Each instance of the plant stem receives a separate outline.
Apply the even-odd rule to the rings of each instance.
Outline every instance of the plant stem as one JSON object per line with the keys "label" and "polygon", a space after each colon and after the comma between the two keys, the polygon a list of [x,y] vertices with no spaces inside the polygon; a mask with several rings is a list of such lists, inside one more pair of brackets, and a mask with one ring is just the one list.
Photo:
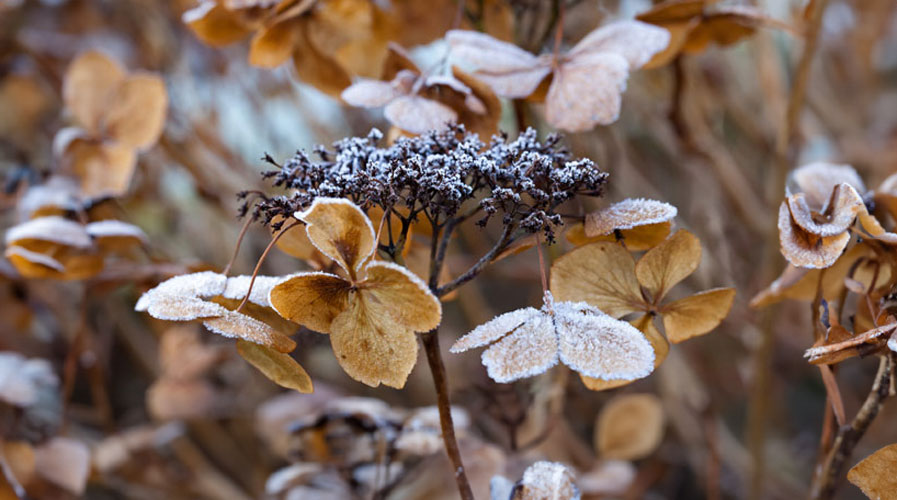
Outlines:
{"label": "plant stem", "polygon": [[[449,293],[460,286],[474,278],[489,264],[493,261],[498,254],[506,248],[511,242],[514,229],[514,225],[506,225],[498,242],[472,266],[464,273],[445,285],[437,287],[431,285],[431,288],[437,297],[441,297]],[[440,252],[436,252],[440,269],[436,269],[438,277],[438,272],[441,268],[442,258],[444,258],[444,248],[440,247]]]}
{"label": "plant stem", "polygon": [[856,445],[876,417],[890,391],[893,363],[890,355],[884,355],[881,359],[875,379],[869,394],[856,416],[850,424],[839,429],[832,446],[824,461],[820,472],[810,490],[810,500],[825,500],[833,498],[836,489],[844,467],[851,455]]}

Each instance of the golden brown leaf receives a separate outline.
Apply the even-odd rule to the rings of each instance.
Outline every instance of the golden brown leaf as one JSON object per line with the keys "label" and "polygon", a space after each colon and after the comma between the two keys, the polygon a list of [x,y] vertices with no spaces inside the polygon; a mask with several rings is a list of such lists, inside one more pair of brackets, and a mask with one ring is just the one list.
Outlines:
{"label": "golden brown leaf", "polygon": [[107,136],[121,144],[139,150],[145,149],[157,141],[161,133],[165,120],[168,98],[164,82],[159,76],[146,73],[130,76],[118,86],[110,102],[106,104],[106,110],[104,116],[104,126]]}
{"label": "golden brown leaf", "polygon": [[249,51],[249,63],[254,66],[266,68],[274,68],[289,60],[296,45],[302,37],[301,31],[306,27],[300,18],[275,24],[270,27],[260,29],[252,38]]}
{"label": "golden brown leaf", "polygon": [[120,84],[124,81],[126,74],[124,69],[117,63],[100,52],[89,51],[82,54],[71,63],[64,78],[63,87],[63,96],[66,106],[82,126],[90,132],[99,133],[103,118]]}
{"label": "golden brown leaf", "polygon": [[359,267],[373,254],[376,242],[374,229],[369,219],[349,200],[318,197],[307,210],[295,216],[307,223],[306,230],[310,241],[323,253],[335,261],[354,278]]}
{"label": "golden brown leaf", "polygon": [[607,459],[636,460],[647,457],[656,450],[663,438],[664,412],[659,398],[651,394],[629,394],[618,396],[608,401],[598,415],[595,425],[595,449],[601,457]]}
{"label": "golden brown leaf", "polygon": [[313,392],[312,382],[306,371],[289,355],[252,342],[237,339],[237,350],[241,357],[254,366],[270,380],[283,387],[295,390],[301,393],[309,393]]}
{"label": "golden brown leaf", "polygon": [[227,45],[238,41],[248,36],[252,30],[252,25],[239,13],[220,5],[214,0],[203,0],[198,6],[185,12],[182,17],[182,21],[189,27],[200,40],[209,45],[218,47]]}
{"label": "golden brown leaf", "polygon": [[897,491],[897,476],[893,473],[897,465],[897,443],[883,447],[865,458],[852,468],[847,475],[848,480],[862,490],[871,500],[893,500]]}
{"label": "golden brown leaf", "polygon": [[[672,226],[671,222],[663,222],[655,224],[649,224],[619,231],[622,242],[629,251],[642,251],[650,249],[661,243],[669,236]],[[617,242],[617,237],[615,233],[592,237],[586,237],[583,223],[577,223],[570,226],[564,235],[572,245],[579,246],[600,241]]]}
{"label": "golden brown leaf", "polygon": [[701,259],[701,248],[699,240],[691,233],[685,230],[679,230],[661,244],[647,252],[637,263],[634,270],[639,283],[647,289],[652,295],[653,300],[658,303],[670,289],[697,269]]}
{"label": "golden brown leaf", "polygon": [[551,269],[550,286],[552,292],[559,301],[583,301],[595,306],[607,314],[616,318],[644,309],[644,302],[635,272],[636,265],[630,253],[616,243],[598,242],[577,248],[556,260]]}
{"label": "golden brown leaf", "polygon": [[661,310],[665,332],[670,341],[674,343],[679,343],[694,337],[705,334],[717,327],[730,311],[735,297],[735,288],[718,288],[704,291],[677,301],[664,305]]}
{"label": "golden brown leaf", "polygon": [[269,297],[271,304],[275,311],[283,317],[317,332],[330,333],[330,326],[334,319],[347,307],[350,290],[350,284],[337,276],[325,273],[301,273],[287,278],[272,289]]}

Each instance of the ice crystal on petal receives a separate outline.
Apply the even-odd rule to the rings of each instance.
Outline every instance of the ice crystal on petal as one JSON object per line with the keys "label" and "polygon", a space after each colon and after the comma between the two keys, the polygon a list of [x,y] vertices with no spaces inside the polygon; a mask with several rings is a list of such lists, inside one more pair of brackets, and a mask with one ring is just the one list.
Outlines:
{"label": "ice crystal on petal", "polygon": [[627,322],[618,320],[583,302],[555,302],[550,293],[546,293],[545,304],[540,310],[526,308],[503,314],[475,329],[452,346],[451,352],[461,352],[476,347],[491,345],[483,352],[482,359],[490,377],[499,382],[509,382],[542,373],[561,361],[572,369],[587,376],[611,380],[629,380],[647,376],[654,368],[654,349],[642,333]]}
{"label": "ice crystal on petal", "polygon": [[104,220],[88,223],[85,227],[88,234],[94,238],[107,238],[122,237],[133,238],[145,243],[148,239],[145,233],[137,226],[116,220]]}
{"label": "ice crystal on petal", "polygon": [[576,500],[580,499],[580,493],[574,482],[574,473],[563,464],[555,462],[539,461],[527,468],[518,486],[519,490],[518,497],[523,500],[569,499]]}
{"label": "ice crystal on petal", "polygon": [[820,211],[824,209],[835,186],[844,183],[848,184],[861,193],[866,193],[865,185],[854,168],[849,165],[840,165],[822,162],[818,162],[805,165],[798,168],[791,173],[790,180],[795,192],[805,192],[810,207]]}
{"label": "ice crystal on petal", "polygon": [[224,298],[236,300],[242,300],[246,295],[249,290],[250,283],[252,283],[252,288],[248,300],[250,302],[265,307],[270,307],[270,303],[268,297],[271,289],[284,278],[280,276],[256,276],[253,284],[252,281],[252,276],[246,275],[239,276],[228,278],[224,290],[221,294]]}
{"label": "ice crystal on petal", "polygon": [[45,241],[76,248],[89,248],[92,244],[90,237],[82,224],[57,216],[48,216],[32,219],[12,227],[6,231],[5,240],[8,246],[24,240],[34,240]]}
{"label": "ice crystal on petal", "polygon": [[[158,313],[159,309],[153,307],[154,302],[159,301],[161,297],[176,298],[209,298],[224,293],[227,281],[227,277],[221,274],[209,271],[176,276],[161,283],[141,296],[134,309],[141,312],[146,311],[155,317],[154,312]],[[157,319],[169,319],[160,317]]]}
{"label": "ice crystal on petal", "polygon": [[586,215],[585,226],[585,233],[587,237],[591,237],[609,234],[616,230],[631,229],[638,226],[653,224],[669,221],[677,215],[677,208],[669,204],[655,200],[638,198],[636,199],[627,199],[609,206],[601,210]]}

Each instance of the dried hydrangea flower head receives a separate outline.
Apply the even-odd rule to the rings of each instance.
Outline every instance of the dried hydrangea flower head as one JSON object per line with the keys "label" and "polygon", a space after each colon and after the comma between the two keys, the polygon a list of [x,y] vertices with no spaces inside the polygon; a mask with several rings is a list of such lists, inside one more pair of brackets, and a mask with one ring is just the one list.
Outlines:
{"label": "dried hydrangea flower head", "polygon": [[[506,227],[519,228],[531,233],[544,231],[552,242],[554,227],[562,223],[556,207],[578,195],[599,195],[608,176],[587,159],[574,160],[559,144],[559,137],[552,135],[543,142],[538,141],[535,129],[529,129],[512,141],[503,136],[495,138],[487,145],[458,125],[440,132],[431,132],[415,138],[400,138],[386,149],[376,146],[382,135],[374,129],[366,138],[349,138],[336,142],[332,151],[317,147],[318,162],[301,152],[276,170],[265,174],[276,186],[293,190],[292,196],[267,198],[254,205],[253,216],[269,224],[276,216],[289,217],[295,212],[304,210],[318,197],[348,198],[364,209],[378,207],[388,212],[392,209],[407,212],[409,220],[424,218],[436,227],[462,212],[462,207],[482,216],[478,222],[483,225],[496,215]],[[244,214],[251,207],[244,205]]]}
{"label": "dried hydrangea flower head", "polygon": [[344,90],[340,97],[350,105],[369,108],[384,107],[384,116],[394,125],[403,131],[413,134],[420,134],[432,130],[442,130],[455,121],[464,124],[467,128],[485,138],[496,132],[501,112],[501,103],[489,87],[456,68],[452,68],[452,75],[424,74],[401,47],[390,43],[389,54],[384,64],[383,80],[360,79]]}
{"label": "dried hydrangea flower head", "polygon": [[[658,363],[663,360],[669,349],[669,341],[676,343],[710,332],[726,317],[734,302],[735,290],[731,288],[710,289],[672,302],[664,302],[669,290],[696,270],[701,260],[701,249],[699,240],[687,230],[679,230],[659,245],[648,251],[636,262],[632,254],[619,244],[608,242],[593,243],[577,248],[555,261],[551,271],[550,286],[553,293],[561,300],[586,302],[617,318],[635,313],[644,314],[633,322],[652,344]],[[621,385],[608,379],[582,378],[586,385],[595,390],[605,389]],[[665,338],[653,325],[654,316],[662,316]]]}
{"label": "dried hydrangea flower head", "polygon": [[614,319],[598,309],[583,302],[555,302],[550,292],[546,292],[542,309],[525,308],[503,314],[476,328],[453,345],[449,351],[457,354],[478,347],[489,346],[482,355],[482,360],[491,379],[504,383],[540,374],[561,362],[584,376],[614,380],[631,380],[647,376],[654,369],[654,351],[651,345],[639,331],[627,322]]}
{"label": "dried hydrangea flower head", "polygon": [[377,239],[371,222],[358,206],[344,198],[316,198],[307,211],[295,214],[297,218],[305,222],[308,238],[320,251],[338,264],[340,274],[317,272],[300,273],[284,278],[271,289],[269,300],[274,309],[283,317],[321,333],[330,334],[333,349],[339,363],[351,377],[371,386],[383,384],[401,389],[416,362],[418,345],[414,332],[426,332],[437,327],[441,319],[441,304],[418,277],[403,267],[392,263],[373,260]]}
{"label": "dried hydrangea flower head", "polygon": [[546,121],[555,128],[573,132],[588,130],[599,124],[606,125],[616,121],[620,112],[622,97],[630,71],[639,68],[668,45],[669,31],[638,21],[619,21],[595,29],[566,53],[536,56],[512,44],[501,41],[479,32],[454,30],[447,32],[446,39],[451,46],[453,56],[473,64],[478,68],[473,75],[491,86],[498,96],[510,98],[524,98],[534,93],[546,78],[552,77],[546,98]]}

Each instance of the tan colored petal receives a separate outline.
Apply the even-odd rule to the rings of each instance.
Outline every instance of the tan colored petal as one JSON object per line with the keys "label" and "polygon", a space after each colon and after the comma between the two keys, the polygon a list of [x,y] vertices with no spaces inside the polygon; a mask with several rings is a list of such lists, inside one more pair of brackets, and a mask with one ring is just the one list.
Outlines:
{"label": "tan colored petal", "polygon": [[[697,17],[679,22],[673,22],[661,25],[670,33],[670,39],[666,49],[658,53],[649,61],[643,66],[643,69],[650,69],[664,66],[668,64],[681,54],[688,41],[692,31],[701,22]],[[703,3],[701,0],[696,3]]]}
{"label": "tan colored petal", "polygon": [[283,387],[295,390],[301,393],[313,393],[313,384],[307,372],[289,355],[252,342],[237,340],[237,350],[240,356],[255,367],[270,380]]}
{"label": "tan colored petal", "polygon": [[806,231],[812,234],[825,237],[837,235],[845,231],[851,226],[858,215],[867,213],[862,197],[849,184],[839,184],[832,193],[833,203],[830,204],[825,214],[815,214],[809,206],[803,193],[799,193],[788,197],[787,201],[794,223]]}
{"label": "tan colored petal", "polygon": [[813,363],[825,358],[826,362],[831,360],[831,355],[840,351],[848,350],[871,341],[877,343],[882,339],[888,339],[894,332],[897,328],[897,324],[890,323],[885,325],[876,327],[862,333],[849,336],[843,341],[825,344],[813,347],[805,351],[804,357],[808,359],[808,362]]}
{"label": "tan colored petal", "polygon": [[[470,88],[471,93],[466,100],[464,106],[456,110],[459,114],[459,122],[463,124],[469,132],[478,134],[485,143],[497,131],[502,112],[501,102],[490,86],[472,75],[464,72],[453,66],[452,73],[458,80]],[[481,109],[474,105],[479,104]]]}
{"label": "tan colored petal", "polygon": [[637,15],[636,19],[645,22],[658,25],[665,26],[670,23],[675,23],[689,20],[702,15],[708,0],[676,0],[674,1],[666,1],[656,4],[650,9]]}
{"label": "tan colored petal", "polygon": [[148,238],[144,232],[137,226],[120,221],[111,219],[88,223],[85,227],[86,231],[102,251],[123,251],[138,246],[144,245],[148,242]]}
{"label": "tan colored petal", "polygon": [[299,30],[303,29],[302,22],[288,21],[275,24],[270,27],[260,29],[252,38],[249,51],[249,63],[254,66],[265,68],[275,68],[288,61],[293,53],[295,45],[299,42],[301,35]]}
{"label": "tan colored petal", "polygon": [[366,277],[360,286],[361,292],[372,307],[376,307],[376,314],[384,314],[403,328],[417,332],[427,332],[437,327],[441,320],[442,309],[439,301],[423,281],[407,269],[393,263],[374,261],[365,268]]}
{"label": "tan colored petal", "polygon": [[333,97],[339,97],[340,93],[352,83],[350,75],[341,65],[330,56],[320,51],[311,41],[308,37],[307,29],[301,30],[302,38],[296,45],[293,54],[293,65],[298,78],[302,81]]}
{"label": "tan colored petal", "polygon": [[221,6],[214,0],[203,0],[198,6],[185,12],[182,16],[182,20],[194,33],[197,37],[205,43],[215,47],[225,46],[238,41],[249,35],[253,28],[239,13]]}
{"label": "tan colored petal", "polygon": [[670,33],[665,29],[639,21],[631,20],[624,20],[607,24],[592,31],[576,44],[569,53],[572,56],[588,53],[607,52],[615,53],[624,57],[629,64],[630,70],[639,68],[649,61],[653,56],[666,48],[670,41]]}
{"label": "tan colored petal", "polygon": [[650,291],[655,302],[659,302],[671,288],[695,271],[701,261],[701,247],[698,238],[686,230],[679,230],[661,244],[647,252],[637,263],[635,267],[635,273],[639,283]]}
{"label": "tan colored petal", "polygon": [[598,211],[587,214],[585,218],[585,236],[592,237],[611,234],[616,230],[632,229],[637,227],[668,222],[677,215],[676,207],[660,201],[645,199],[626,199]]}
{"label": "tan colored petal", "polygon": [[108,136],[124,146],[140,150],[147,148],[157,141],[162,131],[167,111],[168,97],[164,82],[158,75],[147,73],[140,73],[128,77],[117,89],[110,102],[105,105],[107,110],[104,115],[104,131]]}
{"label": "tan colored petal", "polygon": [[719,12],[705,14],[700,22],[693,27],[683,48],[683,53],[692,54],[703,52],[711,44],[722,46],[731,45],[753,34],[756,30],[756,23],[745,16],[732,13]]}
{"label": "tan colored petal", "polygon": [[[654,316],[650,314],[646,314],[630,323],[641,332],[645,336],[652,346],[654,353],[654,369],[660,366],[669,353],[670,344],[654,325]],[[595,391],[607,390],[624,386],[639,379],[619,380],[621,379],[612,380],[590,377],[580,374],[580,377],[584,385],[589,389]]]}
{"label": "tan colored petal", "polygon": [[269,295],[269,301],[274,310],[283,317],[320,333],[332,333],[331,325],[334,319],[348,307],[351,284],[337,276],[325,273],[314,272],[312,273],[302,273],[284,278],[280,283],[273,287]]}
{"label": "tan colored petal", "polygon": [[595,425],[595,448],[602,459],[637,460],[647,457],[656,450],[663,438],[665,416],[661,402],[654,394],[628,394],[615,397],[606,403],[597,417]]}
{"label": "tan colored petal", "polygon": [[865,458],[852,468],[847,475],[848,480],[862,490],[867,497],[874,500],[882,500],[893,499],[897,488],[897,477],[894,473],[897,468],[897,443],[883,447]]}
{"label": "tan colored petal", "polygon": [[794,187],[793,192],[801,192],[805,194],[807,202],[811,208],[821,211],[829,201],[832,192],[837,185],[844,183],[848,184],[860,193],[866,193],[866,187],[854,168],[849,165],[840,165],[822,162],[816,162],[799,167],[791,173],[789,181]]}
{"label": "tan colored petal", "polygon": [[413,331],[397,324],[391,316],[384,311],[383,305],[368,295],[366,291],[361,291],[350,301],[349,307],[335,318],[331,325],[331,345],[340,365],[350,377],[374,388],[380,384],[402,389],[417,360],[418,341]]}
{"label": "tan colored petal", "polygon": [[559,352],[561,361],[575,371],[587,376],[609,380],[630,380],[644,377],[650,374],[654,367],[654,352],[651,345],[640,331],[627,322],[615,319],[584,303],[557,302],[553,303],[554,322],[559,342]]}
{"label": "tan colored petal", "polygon": [[401,129],[414,134],[422,134],[431,130],[441,130],[446,128],[449,124],[457,121],[458,117],[457,113],[449,107],[437,101],[417,96],[400,96],[389,103],[384,110],[385,117],[393,124]]}
{"label": "tan colored petal", "polygon": [[60,262],[48,255],[38,252],[31,251],[21,247],[15,246],[8,246],[5,250],[4,255],[22,277],[31,279],[54,278],[60,278],[64,276],[65,270],[65,266]]}
{"label": "tan colored petal", "polygon": [[310,240],[307,232],[304,226],[298,225],[286,231],[296,219],[290,217],[287,221],[281,216],[276,216],[271,223],[282,223],[281,228],[277,231],[273,233],[272,237],[278,237],[276,244],[277,248],[289,255],[305,261],[316,269],[320,269],[326,266],[331,260],[318,250]]}
{"label": "tan colored petal", "polygon": [[306,211],[294,215],[307,223],[306,229],[309,239],[320,251],[335,261],[353,277],[361,265],[371,257],[375,250],[376,236],[371,222],[360,208],[349,200],[332,198],[317,198]]}
{"label": "tan colored petal", "polygon": [[873,238],[890,245],[897,245],[897,233],[886,231],[875,216],[867,213],[861,213],[858,218],[863,229],[873,237]]}
{"label": "tan colored petal", "polygon": [[[660,222],[662,223],[644,225],[629,229],[619,230],[622,242],[629,251],[643,251],[653,248],[665,240],[671,232],[671,222]],[[570,226],[565,235],[566,239],[575,246],[580,246],[601,241],[616,242],[617,238],[615,233],[600,236],[586,237],[583,223],[577,223]]]}
{"label": "tan colored petal", "polygon": [[82,54],[72,62],[65,74],[63,84],[63,98],[66,106],[74,116],[80,125],[93,133],[99,132],[102,118],[106,113],[111,102],[120,84],[125,78],[126,73],[123,67],[102,53],[95,51],[89,51]]}
{"label": "tan colored petal", "polygon": [[473,75],[490,86],[498,96],[509,98],[521,98],[532,94],[540,84],[551,72],[550,61],[533,55],[510,43],[500,41],[488,35],[474,31],[451,30],[444,37],[451,47],[452,57],[469,63],[478,68]]}
{"label": "tan colored petal", "polygon": [[88,232],[83,224],[57,216],[49,216],[35,218],[11,227],[5,232],[5,242],[7,246],[14,245],[35,251],[41,251],[48,248],[47,244],[85,249],[92,246],[92,241]]}
{"label": "tan colored petal", "polygon": [[678,343],[707,333],[716,328],[719,324],[728,314],[732,306],[735,295],[735,288],[719,288],[701,292],[686,298],[664,305],[661,311],[666,334],[671,342]]}
{"label": "tan colored petal", "polygon": [[591,129],[597,125],[607,125],[616,121],[619,116],[622,100],[622,93],[625,89],[629,71],[629,65],[623,56],[613,53],[585,53],[576,56],[568,61],[561,64],[556,70],[546,98],[546,119],[548,123],[559,129],[570,132],[579,132]]}
{"label": "tan colored petal", "polygon": [[266,323],[250,316],[242,313],[225,309],[224,313],[216,317],[205,319],[202,324],[212,332],[228,337],[241,339],[268,347],[281,352],[289,352],[296,348],[296,342]]}
{"label": "tan colored petal", "polygon": [[795,223],[786,202],[782,202],[779,212],[778,224],[781,252],[790,263],[798,267],[813,268],[828,268],[839,258],[851,239],[850,233],[846,232],[830,237],[821,237],[808,233]]}
{"label": "tan colored petal", "polygon": [[348,105],[359,107],[374,108],[386,106],[390,102],[402,94],[398,88],[389,82],[366,79],[362,79],[354,83],[341,92],[341,97]]}
{"label": "tan colored petal", "polygon": [[626,314],[644,309],[644,302],[635,273],[635,263],[630,253],[615,243],[599,242],[574,249],[554,262],[551,269],[550,284],[551,291],[556,300],[576,302],[583,301],[592,305],[609,315],[618,318]]}
{"label": "tan colored petal", "polygon": [[[504,383],[541,374],[558,363],[558,338],[551,316],[544,313],[540,313],[518,327],[509,335],[495,343],[483,352],[482,361],[490,378],[497,382]],[[504,322],[498,316],[499,323]]]}
{"label": "tan colored petal", "polygon": [[64,169],[80,179],[81,189],[81,194],[88,198],[114,197],[123,195],[127,192],[136,166],[136,155],[134,150],[128,146],[112,142],[102,143],[80,140],[76,140],[65,150],[62,160]]}

